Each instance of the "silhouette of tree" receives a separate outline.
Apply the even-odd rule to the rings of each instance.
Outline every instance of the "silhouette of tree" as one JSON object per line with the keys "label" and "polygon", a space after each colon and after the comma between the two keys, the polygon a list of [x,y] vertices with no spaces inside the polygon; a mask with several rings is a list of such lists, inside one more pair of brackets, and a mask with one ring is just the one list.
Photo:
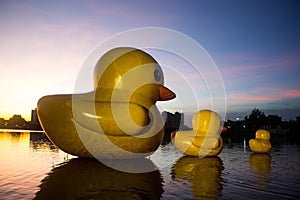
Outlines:
{"label": "silhouette of tree", "polygon": [[297,115],[296,120],[290,120],[289,123],[289,129],[290,133],[292,133],[294,135],[295,139],[300,139],[300,133],[299,135],[300,127],[300,116],[298,116]]}
{"label": "silhouette of tree", "polygon": [[245,119],[247,126],[250,130],[255,131],[260,128],[261,128],[266,125],[267,118],[266,117],[264,113],[265,112],[260,111],[258,108],[254,108],[251,112],[251,114],[250,115],[245,117]]}
{"label": "silhouette of tree", "polygon": [[275,129],[273,128],[277,128],[277,127],[282,125],[282,117],[280,117],[277,115],[268,115],[267,120],[267,122],[270,127],[270,128]]}
{"label": "silhouette of tree", "polygon": [[281,116],[275,115],[270,115],[266,116],[264,112],[260,111],[258,108],[254,108],[249,115],[244,117],[244,120],[236,120],[238,121],[227,120],[224,124],[225,128],[221,135],[225,138],[229,138],[235,140],[240,141],[246,138],[247,139],[253,138],[256,131],[261,128],[269,130],[271,133],[272,137],[276,136],[277,137],[285,137],[300,143],[300,116],[297,116],[295,119],[287,121],[283,121]]}
{"label": "silhouette of tree", "polygon": [[249,120],[253,120],[262,119],[266,117],[264,113],[265,112],[260,111],[258,108],[254,108],[249,116]]}

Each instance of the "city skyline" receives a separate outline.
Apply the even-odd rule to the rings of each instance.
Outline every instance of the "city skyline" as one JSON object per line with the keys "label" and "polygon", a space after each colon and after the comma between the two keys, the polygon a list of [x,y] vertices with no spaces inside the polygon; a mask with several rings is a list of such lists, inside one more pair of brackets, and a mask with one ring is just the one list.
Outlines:
{"label": "city skyline", "polygon": [[[27,118],[21,115],[16,113],[11,115],[12,116],[6,117],[0,116],[0,120],[8,121],[17,116],[23,119],[27,122],[35,124],[39,124],[38,115],[37,117],[37,112],[36,108],[31,110],[31,114],[30,118]],[[176,113],[181,114],[179,115],[184,116],[182,120],[183,120],[183,124],[180,125],[185,125],[189,127],[192,127],[192,119],[195,113],[181,113],[178,111],[172,112],[166,111],[162,111],[161,113],[163,118],[165,117],[164,114],[165,113],[171,114],[172,115],[176,115]],[[244,120],[247,116],[248,118],[249,114],[253,111],[253,109],[258,109],[261,110],[258,108],[254,108],[251,110],[243,112],[237,112],[229,113],[228,112],[229,116],[227,114],[226,121],[229,120],[235,121]],[[273,111],[266,112],[263,110],[260,111],[265,114],[267,116],[276,116],[281,117],[283,121],[297,120],[295,119],[300,116],[298,113],[299,112],[295,113],[295,117],[293,118],[287,119],[286,116],[280,114]]]}
{"label": "city skyline", "polygon": [[[33,1],[4,1],[0,2],[0,24],[2,28],[0,54],[1,52],[0,69],[0,92],[3,97],[0,101],[0,116],[7,118],[16,113],[29,120],[30,115],[30,108],[35,108],[38,99],[45,95],[56,94],[74,94],[76,80],[82,65],[90,53],[101,43],[114,35],[134,28],[151,27],[159,27],[173,29],[189,36],[203,47],[214,61],[223,80],[227,98],[227,118],[242,117],[256,107],[268,114],[276,114],[283,116],[285,120],[293,119],[300,114],[300,42],[299,38],[300,32],[299,11],[300,5],[299,1],[247,1],[243,2],[230,0],[225,2],[205,1],[190,1],[186,3],[179,1],[149,2],[131,1],[125,4],[120,1],[53,1],[49,2]],[[161,111],[166,110],[172,112],[192,113],[198,109],[192,99],[185,92],[188,88],[183,84],[184,80],[172,77],[172,73],[165,73],[166,86],[175,91],[182,104],[179,106],[176,100],[161,105]],[[155,55],[159,63],[163,62],[168,65],[176,65],[180,72],[202,86],[203,81],[186,72],[186,65],[182,63],[178,64],[169,60],[165,54]],[[205,90],[199,100],[204,109],[207,102]]]}
{"label": "city skyline", "polygon": [[8,117],[5,117],[0,115],[0,119],[8,120],[14,117],[15,116],[19,116],[21,117],[28,122],[39,123],[38,120],[39,122],[38,118],[37,113],[36,107],[35,109],[31,109],[29,118],[24,116],[21,115],[23,114],[15,113]]}

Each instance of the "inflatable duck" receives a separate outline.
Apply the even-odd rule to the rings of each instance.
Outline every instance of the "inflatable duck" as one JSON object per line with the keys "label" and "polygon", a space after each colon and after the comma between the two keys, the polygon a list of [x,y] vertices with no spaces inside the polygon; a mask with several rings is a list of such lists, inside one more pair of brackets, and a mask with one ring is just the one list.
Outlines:
{"label": "inflatable duck", "polygon": [[257,153],[265,153],[269,152],[271,148],[271,144],[269,140],[270,140],[270,135],[269,131],[263,129],[259,129],[261,130],[256,131],[256,138],[249,141],[249,146],[251,151]]}
{"label": "inflatable duck", "polygon": [[201,110],[194,115],[192,120],[192,124],[193,130],[187,131],[181,131],[173,132],[171,136],[173,144],[179,151],[186,155],[193,156],[203,157],[208,156],[215,156],[219,154],[223,148],[223,141],[220,135],[221,129],[222,129],[221,124],[221,119],[217,113],[210,110]]}
{"label": "inflatable duck", "polygon": [[43,97],[38,101],[37,108],[38,117],[45,132],[51,141],[62,150],[70,154],[85,158],[91,157],[98,158],[138,158],[147,156],[153,153],[159,146],[163,137],[164,132],[163,127],[163,121],[159,111],[155,105],[156,101],[163,101],[175,98],[175,94],[170,90],[163,86],[164,80],[162,69],[153,57],[141,50],[127,47],[121,48],[122,47],[110,50],[99,59],[94,70],[94,91],[86,93],[80,94],[52,95]]}

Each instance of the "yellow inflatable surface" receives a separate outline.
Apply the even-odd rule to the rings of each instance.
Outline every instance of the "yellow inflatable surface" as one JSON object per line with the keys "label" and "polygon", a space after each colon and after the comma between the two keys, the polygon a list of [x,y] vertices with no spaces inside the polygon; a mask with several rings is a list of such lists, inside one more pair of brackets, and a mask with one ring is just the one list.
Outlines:
{"label": "yellow inflatable surface", "polygon": [[272,146],[271,147],[270,139],[270,135],[269,131],[262,129],[261,129],[256,132],[256,138],[249,141],[249,144],[250,150],[256,153],[266,153],[270,151]]}
{"label": "yellow inflatable surface", "polygon": [[219,154],[223,148],[223,141],[220,135],[221,129],[221,119],[217,113],[210,110],[201,110],[193,116],[192,122],[193,130],[189,131],[181,131],[173,132],[171,136],[174,146],[181,152],[186,155],[193,156],[203,157],[208,156],[215,156]]}
{"label": "yellow inflatable surface", "polygon": [[44,130],[49,138],[54,144],[67,153],[81,157],[108,158],[136,158],[148,156],[154,152],[159,146],[163,137],[163,122],[160,113],[155,105],[156,101],[163,101],[175,98],[175,94],[167,88],[163,86],[164,82],[163,71],[155,59],[145,52],[134,48],[120,47],[109,51],[100,58],[95,67],[94,72],[94,91],[82,94],[51,95],[42,97],[38,102],[37,107],[37,111],[39,119]]}

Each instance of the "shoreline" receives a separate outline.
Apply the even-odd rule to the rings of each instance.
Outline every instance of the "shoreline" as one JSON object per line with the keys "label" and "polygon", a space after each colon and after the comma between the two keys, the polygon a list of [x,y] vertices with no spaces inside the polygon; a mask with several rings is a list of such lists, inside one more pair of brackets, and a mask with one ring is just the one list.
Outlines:
{"label": "shoreline", "polygon": [[40,133],[44,133],[44,131],[42,130],[38,130],[24,129],[6,129],[0,128],[0,132],[33,132]]}

